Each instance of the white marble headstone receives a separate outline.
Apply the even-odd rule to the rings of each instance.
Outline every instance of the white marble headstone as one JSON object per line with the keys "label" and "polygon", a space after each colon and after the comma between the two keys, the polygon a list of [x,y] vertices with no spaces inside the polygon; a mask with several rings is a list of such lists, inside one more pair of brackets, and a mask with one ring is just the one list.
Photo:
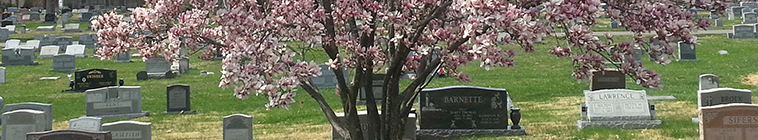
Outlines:
{"label": "white marble headstone", "polygon": [[31,47],[35,49],[39,48],[40,46],[40,40],[28,40],[27,42],[26,40],[25,46]]}
{"label": "white marble headstone", "polygon": [[59,46],[51,45],[47,46],[45,46],[41,47],[40,52],[39,58],[47,58],[55,56],[59,51]]}
{"label": "white marble headstone", "polygon": [[12,40],[7,40],[5,43],[5,48],[18,48],[20,45],[20,40],[16,39],[10,39]]}
{"label": "white marble headstone", "polygon": [[85,45],[81,45],[78,44],[74,45],[68,45],[66,50],[66,54],[74,55],[78,58],[79,57],[85,57]]}
{"label": "white marble headstone", "polygon": [[715,88],[719,88],[719,77],[715,75],[711,74],[704,74],[699,76],[699,90],[705,90]]}

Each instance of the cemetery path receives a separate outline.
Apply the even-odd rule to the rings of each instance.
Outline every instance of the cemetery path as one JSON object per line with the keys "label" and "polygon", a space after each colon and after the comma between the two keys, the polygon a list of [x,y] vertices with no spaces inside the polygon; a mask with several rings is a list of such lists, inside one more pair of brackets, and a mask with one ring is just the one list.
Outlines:
{"label": "cemetery path", "polygon": [[[733,31],[731,30],[700,30],[692,32],[695,34],[723,34],[730,33]],[[593,32],[593,35],[597,36],[601,36],[606,34],[607,33],[613,35],[633,35],[633,33],[631,32],[624,32],[610,31],[606,31],[604,32]],[[564,36],[564,33],[556,33],[557,36]],[[653,35],[653,33],[643,33],[643,35]]]}

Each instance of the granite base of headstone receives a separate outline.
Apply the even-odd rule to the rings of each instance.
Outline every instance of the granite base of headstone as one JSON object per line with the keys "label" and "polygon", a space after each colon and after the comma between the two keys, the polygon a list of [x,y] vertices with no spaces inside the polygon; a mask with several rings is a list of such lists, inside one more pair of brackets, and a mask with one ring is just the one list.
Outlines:
{"label": "granite base of headstone", "polygon": [[39,132],[31,132],[26,134],[26,140],[112,140],[112,136],[111,132],[105,131],[92,131],[88,130],[66,129],[51,131]]}
{"label": "granite base of headstone", "polygon": [[137,86],[112,86],[86,90],[85,92],[86,102],[86,116],[93,117],[93,116],[102,118],[103,120],[124,119],[128,119],[144,117],[148,116],[150,112],[142,111],[142,104],[141,87]]}
{"label": "granite base of headstone", "polygon": [[163,112],[166,114],[194,114],[197,112],[191,109],[190,94],[190,86],[185,84],[176,84],[167,87],[167,99],[166,97],[167,103],[167,111]]}
{"label": "granite base of headstone", "polygon": [[[468,86],[451,86],[431,89],[423,89],[420,94],[419,99],[420,112],[419,123],[419,128],[416,132],[416,139],[445,139],[485,135],[511,136],[518,135],[526,135],[525,127],[519,125],[521,118],[520,109],[512,108],[507,104],[508,94],[504,89],[499,89]],[[509,125],[508,121],[509,117],[514,125]]]}
{"label": "granite base of headstone", "polygon": [[585,91],[585,104],[581,107],[582,113],[582,119],[577,121],[577,125],[579,129],[592,128],[608,128],[631,129],[641,129],[654,128],[660,126],[662,122],[654,118],[654,105],[648,103],[646,94],[644,90],[610,89],[603,89],[605,90]]}

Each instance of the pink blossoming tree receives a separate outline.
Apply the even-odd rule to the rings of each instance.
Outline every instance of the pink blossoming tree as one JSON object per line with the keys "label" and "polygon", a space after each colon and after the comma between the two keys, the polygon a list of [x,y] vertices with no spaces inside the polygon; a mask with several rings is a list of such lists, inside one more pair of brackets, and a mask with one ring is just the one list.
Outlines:
{"label": "pink blossoming tree", "polygon": [[[146,58],[161,55],[170,60],[176,59],[181,48],[198,50],[205,45],[209,46],[201,58],[209,59],[217,48],[224,54],[220,87],[235,89],[233,94],[240,98],[262,94],[271,101],[264,107],[287,107],[294,102],[296,87],[300,87],[316,100],[330,123],[341,136],[350,139],[402,139],[404,124],[407,116],[418,94],[431,80],[439,69],[463,81],[469,80],[469,75],[456,69],[473,61],[479,61],[481,67],[514,66],[515,50],[504,50],[496,44],[517,44],[528,52],[534,51],[533,46],[538,36],[554,36],[566,38],[566,42],[554,47],[550,53],[560,57],[570,57],[575,65],[574,76],[578,79],[585,79],[591,76],[590,70],[606,68],[604,61],[623,62],[617,66],[644,87],[655,88],[663,86],[657,73],[642,67],[640,62],[621,60],[632,55],[634,47],[642,47],[647,53],[656,54],[655,60],[662,64],[669,63],[675,48],[667,43],[647,43],[653,41],[669,42],[677,39],[693,44],[696,40],[691,33],[692,29],[708,27],[709,18],[695,18],[693,14],[679,9],[694,7],[723,13],[726,7],[725,0],[495,0],[224,0],[146,0],[147,8],[136,8],[128,21],[124,16],[112,12],[101,15],[92,24],[97,31],[103,48],[97,50],[97,54],[102,60],[130,50],[137,50]],[[331,60],[327,62],[338,78],[337,92],[346,116],[345,122],[337,119],[333,110],[309,78],[318,76],[320,62],[308,62],[294,59],[299,55],[287,41],[294,41],[321,46]],[[386,70],[381,103],[381,116],[374,100],[367,101],[370,122],[369,135],[364,137],[357,118],[356,99],[360,88],[365,88],[367,99],[374,98],[370,88],[370,81],[375,69]],[[606,34],[607,41],[593,36],[590,27],[596,24],[596,17],[603,2],[607,5],[605,13],[618,21],[635,35],[631,41],[618,41]],[[403,71],[414,71],[418,76],[407,87],[401,88],[398,84]],[[353,79],[345,82],[342,69],[354,70]],[[410,61],[409,54],[421,55],[421,61]],[[641,33],[652,32],[658,36],[643,39]],[[436,46],[441,48],[439,55],[432,51]],[[567,29],[553,30],[558,24]],[[544,11],[538,11],[537,5],[544,5]],[[498,37],[498,33],[505,33],[506,37]],[[432,59],[432,54],[441,56]]]}

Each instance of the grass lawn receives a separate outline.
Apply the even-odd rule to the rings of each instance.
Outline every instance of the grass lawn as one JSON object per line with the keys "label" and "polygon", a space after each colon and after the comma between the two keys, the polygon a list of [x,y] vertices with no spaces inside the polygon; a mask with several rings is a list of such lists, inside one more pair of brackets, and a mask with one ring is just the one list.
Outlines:
{"label": "grass lawn", "polygon": [[[758,49],[753,48],[758,41],[754,39],[739,40],[727,39],[725,35],[697,35],[700,43],[697,50],[699,62],[673,62],[667,65],[659,65],[648,61],[647,57],[643,55],[643,65],[661,74],[665,87],[660,89],[645,89],[628,80],[627,85],[628,89],[645,90],[649,96],[674,95],[678,100],[656,101],[656,117],[664,122],[662,127],[653,129],[631,130],[609,129],[591,129],[579,130],[575,122],[580,119],[579,112],[579,104],[584,102],[582,90],[588,89],[588,83],[579,83],[571,76],[572,68],[570,58],[558,58],[546,52],[554,45],[554,38],[545,38],[546,44],[537,45],[535,53],[526,53],[517,46],[502,46],[507,49],[516,49],[519,55],[515,57],[516,67],[491,69],[487,71],[479,67],[476,62],[461,69],[471,74],[473,82],[461,83],[451,78],[437,78],[430,84],[429,88],[457,85],[464,85],[503,88],[508,91],[516,106],[522,109],[523,118],[520,124],[526,128],[528,135],[513,137],[472,137],[463,139],[637,139],[699,139],[698,125],[690,122],[690,118],[697,117],[697,102],[698,76],[707,73],[718,75],[722,87],[756,90],[755,85],[742,84],[750,74],[758,72],[757,58]],[[164,79],[136,81],[136,73],[145,69],[145,64],[138,58],[133,58],[131,63],[122,63],[90,57],[77,59],[77,69],[104,68],[118,70],[118,77],[126,79],[125,86],[142,86],[143,110],[151,112],[150,116],[133,120],[152,123],[152,135],[155,140],[174,139],[222,139],[222,117],[238,113],[254,116],[254,139],[331,139],[330,126],[315,102],[302,90],[298,90],[297,102],[289,110],[278,108],[267,111],[263,105],[269,102],[264,96],[252,96],[246,99],[238,99],[232,95],[233,89],[223,89],[218,87],[221,65],[221,61],[205,61],[198,59],[199,53],[190,57],[191,72],[172,79]],[[67,73],[52,72],[52,58],[38,59],[40,66],[7,66],[7,82],[0,85],[0,94],[7,104],[26,102],[40,102],[54,105],[54,130],[68,128],[68,120],[85,115],[85,93],[70,93],[61,91],[68,88]],[[162,114],[166,109],[166,87],[171,84],[191,84],[192,97],[192,108],[199,113],[190,115],[178,115]],[[331,106],[340,112],[341,106],[333,89],[321,89]],[[319,63],[327,62],[323,51],[310,51],[306,58]],[[62,79],[45,81],[37,79],[56,75]],[[199,75],[202,70],[213,72],[216,75]],[[730,54],[718,55],[718,50],[726,50]]]}

